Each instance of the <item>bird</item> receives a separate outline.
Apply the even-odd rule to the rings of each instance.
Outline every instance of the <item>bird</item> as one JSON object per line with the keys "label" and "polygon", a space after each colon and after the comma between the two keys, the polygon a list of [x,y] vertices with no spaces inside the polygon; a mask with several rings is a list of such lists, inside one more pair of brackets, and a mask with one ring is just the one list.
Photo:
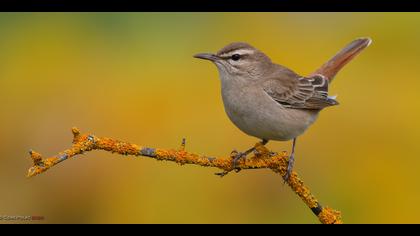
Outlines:
{"label": "bird", "polygon": [[[329,85],[339,70],[363,50],[371,44],[372,40],[368,37],[362,37],[352,41],[314,72],[308,76],[303,76],[284,66],[274,63],[268,56],[258,49],[245,42],[232,42],[215,53],[201,53],[194,55],[195,58],[209,60],[216,65],[221,83],[221,93],[225,111],[230,120],[242,131],[246,134],[260,139],[263,146],[271,140],[278,141],[287,141],[292,140],[292,148],[288,161],[286,173],[283,177],[286,182],[289,178],[294,164],[296,141],[317,119],[321,110],[328,107],[335,106],[339,104],[335,97],[328,94]],[[242,152],[237,152],[233,159],[233,168],[237,169],[238,161],[254,151],[255,147]]]}

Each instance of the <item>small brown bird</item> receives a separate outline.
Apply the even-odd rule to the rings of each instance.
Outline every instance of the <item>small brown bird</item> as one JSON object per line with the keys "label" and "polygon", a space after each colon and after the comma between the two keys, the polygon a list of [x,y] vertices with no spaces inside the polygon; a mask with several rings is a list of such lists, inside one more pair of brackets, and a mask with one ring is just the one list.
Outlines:
{"label": "small brown bird", "polygon": [[[338,71],[372,42],[370,38],[359,38],[350,43],[317,70],[309,76],[302,76],[283,66],[274,63],[262,52],[246,43],[240,42],[231,43],[215,54],[207,53],[200,53],[193,57],[212,61],[218,67],[221,83],[222,97],[226,113],[232,122],[241,130],[249,135],[262,139],[261,143],[264,145],[270,140],[286,141],[293,140],[292,150],[289,158],[287,172],[283,179],[287,180],[290,176],[294,161],[296,138],[303,133],[316,119],[320,111],[326,107],[338,105],[334,97],[328,96],[328,86]],[[238,153],[233,161],[234,168],[240,159],[245,157],[256,148],[252,148],[244,152]]]}

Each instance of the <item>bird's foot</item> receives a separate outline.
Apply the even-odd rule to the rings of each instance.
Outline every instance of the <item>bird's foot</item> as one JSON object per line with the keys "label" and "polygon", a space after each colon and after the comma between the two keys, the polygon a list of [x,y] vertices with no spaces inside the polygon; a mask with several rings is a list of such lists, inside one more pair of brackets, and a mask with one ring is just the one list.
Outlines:
{"label": "bird's foot", "polygon": [[292,153],[289,158],[288,163],[288,164],[285,176],[284,177],[284,182],[286,183],[289,179],[290,178],[294,163],[294,153]]}
{"label": "bird's foot", "polygon": [[246,152],[239,152],[235,150],[233,151],[232,151],[230,155],[233,159],[232,162],[232,166],[235,171],[235,172],[239,172],[241,169],[237,167],[238,163],[242,158],[246,158],[246,157],[248,153]]}
{"label": "bird's foot", "polygon": [[[249,152],[250,151],[244,152],[239,152],[235,150],[233,150],[230,155],[230,156],[233,160],[232,161],[232,170],[234,170],[237,174],[240,170],[241,172],[241,168],[237,167],[237,165],[240,160],[241,159],[246,157]],[[221,177],[223,177],[228,174],[231,170],[230,171],[226,171],[220,172],[215,173],[215,175],[217,175]]]}

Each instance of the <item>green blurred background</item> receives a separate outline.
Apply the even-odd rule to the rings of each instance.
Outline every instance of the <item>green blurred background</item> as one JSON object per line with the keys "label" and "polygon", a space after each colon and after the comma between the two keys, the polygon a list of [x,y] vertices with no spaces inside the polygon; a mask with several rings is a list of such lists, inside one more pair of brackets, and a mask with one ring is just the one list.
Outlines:
{"label": "green blurred background", "polygon": [[[373,44],[339,73],[331,87],[331,94],[337,94],[341,105],[324,110],[316,123],[298,140],[295,168],[322,204],[341,210],[345,223],[420,223],[420,182],[420,150],[418,142],[420,138],[420,77],[420,14],[415,13],[77,13],[0,13],[0,99],[1,103],[0,134],[0,215],[40,215],[49,223],[317,223],[317,219],[293,192],[285,185],[280,177],[268,170],[246,171],[221,178],[212,175],[219,170],[194,166],[179,166],[174,163],[120,156],[101,151],[91,152],[60,164],[42,175],[27,180],[26,171],[32,164],[27,152],[32,148],[47,157],[68,148],[72,139],[70,128],[74,126],[100,136],[108,136],[151,147],[177,148],[183,137],[187,137],[187,151],[218,156],[229,154],[232,149],[245,150],[258,140],[242,133],[228,119],[223,110],[216,67],[210,63],[194,59],[192,55],[199,52],[214,52],[232,41],[246,41],[267,53],[275,62],[285,65],[302,74],[309,74],[350,41],[360,36],[371,36]],[[270,142],[268,148],[278,151],[291,149],[291,142]]]}

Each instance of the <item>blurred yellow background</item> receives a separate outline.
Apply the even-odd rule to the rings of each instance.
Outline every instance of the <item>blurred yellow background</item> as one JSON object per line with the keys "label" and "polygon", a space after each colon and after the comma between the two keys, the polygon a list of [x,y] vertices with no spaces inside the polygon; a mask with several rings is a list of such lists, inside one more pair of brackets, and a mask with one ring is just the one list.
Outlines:
{"label": "blurred yellow background", "polygon": [[[0,215],[40,215],[49,223],[318,223],[316,217],[284,183],[279,176],[268,170],[245,171],[220,178],[212,174],[219,170],[194,166],[179,166],[174,163],[120,156],[101,151],[91,152],[60,164],[43,174],[30,179],[25,177],[31,161],[27,152],[31,148],[48,157],[70,146],[72,138],[70,128],[74,126],[99,136],[109,136],[141,145],[164,148],[177,148],[183,137],[187,137],[187,150],[215,156],[227,155],[232,149],[245,150],[258,140],[245,135],[232,124],[224,113],[216,67],[210,63],[195,59],[191,55],[200,52],[214,52],[232,41],[246,41],[265,52],[275,61],[305,75],[311,73],[346,44],[357,37],[371,36],[373,44],[340,72],[331,87],[331,94],[338,94],[339,106],[325,109],[315,124],[298,140],[295,167],[305,182],[322,203],[342,211],[344,223],[419,223],[420,168],[420,92],[420,13],[26,13],[0,13],[0,99],[1,103],[0,132]],[[272,142],[267,146],[274,151],[290,150],[292,142]]]}

